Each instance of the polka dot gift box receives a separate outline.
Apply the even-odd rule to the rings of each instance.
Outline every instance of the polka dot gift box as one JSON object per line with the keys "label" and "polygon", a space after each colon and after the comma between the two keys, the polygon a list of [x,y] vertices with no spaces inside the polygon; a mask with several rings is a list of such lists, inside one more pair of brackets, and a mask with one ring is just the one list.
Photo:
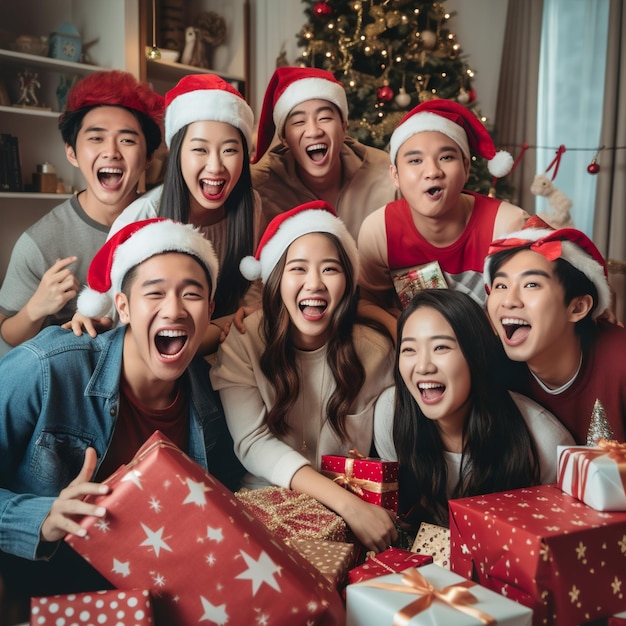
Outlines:
{"label": "polka dot gift box", "polygon": [[247,511],[231,492],[184,453],[157,430],[146,442],[131,461],[106,480],[111,493],[89,498],[107,509],[104,518],[85,517],[80,524],[88,531],[85,538],[68,535],[65,540],[118,589],[147,588],[151,594],[157,626],[189,626],[193,624],[271,624],[344,626],[345,611],[338,593],[327,579],[298,552],[273,536],[263,524]]}
{"label": "polka dot gift box", "polygon": [[450,557],[452,571],[532,608],[534,626],[571,626],[605,618],[626,609],[626,513],[597,511],[565,493],[553,484],[449,501],[451,550]]}
{"label": "polka dot gift box", "polygon": [[149,592],[145,590],[112,590],[83,593],[31,598],[31,611],[30,626],[145,626],[154,624],[152,606]]}
{"label": "polka dot gift box", "polygon": [[351,450],[348,457],[331,455],[321,455],[321,472],[368,503],[377,504],[397,513],[398,501],[398,463],[374,458],[366,457],[355,450]]}

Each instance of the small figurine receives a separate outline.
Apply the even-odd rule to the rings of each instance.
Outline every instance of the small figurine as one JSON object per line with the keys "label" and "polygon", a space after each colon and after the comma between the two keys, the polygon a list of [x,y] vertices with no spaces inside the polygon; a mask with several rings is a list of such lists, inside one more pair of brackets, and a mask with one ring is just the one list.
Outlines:
{"label": "small figurine", "polygon": [[553,183],[544,173],[536,175],[530,188],[531,193],[537,196],[543,196],[547,198],[549,204],[554,210],[549,214],[541,214],[540,217],[554,228],[561,228],[572,227],[574,226],[569,209],[572,207],[572,201],[562,192]]}
{"label": "small figurine", "polygon": [[20,105],[21,104],[27,106],[38,106],[39,102],[34,89],[42,87],[38,79],[38,73],[32,73],[30,70],[26,69],[18,74],[20,82],[20,97],[16,104]]}

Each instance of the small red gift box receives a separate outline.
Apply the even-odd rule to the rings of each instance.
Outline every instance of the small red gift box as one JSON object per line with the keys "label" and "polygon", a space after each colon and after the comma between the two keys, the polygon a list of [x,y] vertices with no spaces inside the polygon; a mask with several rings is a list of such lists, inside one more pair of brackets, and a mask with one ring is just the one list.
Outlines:
{"label": "small red gift box", "polygon": [[377,554],[368,553],[368,556],[364,563],[350,570],[348,574],[348,582],[352,584],[392,573],[399,573],[411,567],[417,567],[434,562],[431,556],[418,554],[390,546],[387,550]]}
{"label": "small red gift box", "polygon": [[302,539],[335,541],[342,542],[346,540],[347,526],[343,519],[311,496],[286,488],[273,486],[254,490],[244,489],[234,493],[238,500],[277,537],[281,539]]}
{"label": "small red gift box", "polygon": [[566,493],[577,498],[593,508],[602,511],[626,511],[626,444],[600,439],[596,447],[582,446],[557,446],[558,462],[558,486]]}
{"label": "small red gift box", "polygon": [[30,626],[58,626],[62,624],[66,626],[98,626],[109,624],[117,626],[146,626],[154,623],[150,593],[146,590],[108,590],[82,593],[31,598],[31,607]]}
{"label": "small red gift box", "polygon": [[147,588],[151,592],[157,623],[168,626],[199,623],[232,624],[276,623],[341,625],[345,619],[345,611],[338,593],[324,576],[295,550],[278,541],[224,486],[157,431],[138,452],[133,461],[116,472],[106,482],[111,488],[110,494],[89,498],[107,509],[104,518],[86,517],[79,522],[89,532],[85,538],[67,534],[66,541],[118,589]]}
{"label": "small red gift box", "polygon": [[321,456],[321,473],[354,493],[366,502],[378,505],[396,512],[398,507],[398,463],[384,460],[365,457],[357,452],[350,451],[351,457],[327,455]]}
{"label": "small red gift box", "polygon": [[623,589],[626,567],[626,513],[598,512],[563,492],[554,484],[449,501],[451,540],[451,569],[456,572],[533,609],[533,625],[569,626],[608,617],[626,608],[626,594]]}

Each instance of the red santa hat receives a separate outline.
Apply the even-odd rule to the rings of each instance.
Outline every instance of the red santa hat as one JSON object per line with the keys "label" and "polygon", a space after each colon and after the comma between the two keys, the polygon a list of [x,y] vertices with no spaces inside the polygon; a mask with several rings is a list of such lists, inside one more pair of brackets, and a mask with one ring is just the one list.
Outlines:
{"label": "red santa hat", "polygon": [[118,106],[137,111],[147,116],[160,128],[162,127],[165,102],[163,97],[152,90],[146,83],[138,82],[132,74],[118,70],[101,71],[90,74],[76,83],[68,93],[65,110],[67,112],[73,112],[86,107],[101,106]]}
{"label": "red santa hat", "polygon": [[215,121],[227,123],[239,129],[243,134],[246,140],[248,149],[252,149],[254,118],[252,109],[246,102],[240,92],[220,77],[212,74],[193,74],[182,77],[177,85],[166,93],[165,100],[166,109],[165,116],[165,140],[168,148],[174,135],[182,128],[191,123],[199,121]]}
{"label": "red santa hat", "polygon": [[339,240],[351,262],[355,288],[358,279],[359,259],[356,243],[344,224],[337,216],[333,208],[323,200],[316,200],[298,206],[273,218],[267,227],[258,245],[255,255],[244,257],[240,263],[240,270],[245,278],[252,281],[261,278],[264,284],[274,268],[284,253],[295,240],[302,236],[313,233],[328,233],[336,236]]}
{"label": "red santa hat", "polygon": [[125,275],[135,266],[156,255],[168,252],[179,252],[189,254],[198,260],[206,269],[211,279],[211,300],[214,297],[219,269],[218,260],[210,241],[191,225],[177,222],[164,218],[154,218],[130,223],[113,235],[94,256],[87,273],[87,285],[78,296],[77,308],[80,313],[89,317],[112,316],[114,308],[114,295],[120,291]]}
{"label": "red santa hat", "polygon": [[572,228],[552,229],[542,220],[533,216],[526,223],[524,228],[492,242],[485,260],[483,275],[486,287],[489,291],[492,283],[491,268],[492,256],[500,251],[527,248],[542,255],[550,262],[560,258],[567,262],[586,276],[595,285],[598,295],[598,300],[592,312],[592,317],[596,318],[610,307],[611,296],[607,278],[608,272],[605,260],[591,239],[581,231]]}
{"label": "red santa hat", "polygon": [[494,143],[486,128],[473,112],[457,102],[444,99],[433,99],[419,104],[404,117],[394,131],[390,140],[390,154],[391,162],[395,164],[398,151],[404,142],[417,133],[429,131],[437,131],[447,136],[459,145],[465,157],[469,160],[473,154],[487,159],[489,172],[497,178],[501,178],[511,171],[514,161],[511,155],[504,151],[496,151]]}
{"label": "red santa hat", "polygon": [[317,99],[327,100],[336,106],[340,111],[344,121],[348,121],[348,105],[345,90],[342,83],[337,80],[331,72],[316,68],[291,67],[279,67],[275,71],[269,82],[264,98],[259,123],[255,161],[259,160],[271,145],[275,131],[282,140],[284,126],[288,115],[294,107],[308,100]]}

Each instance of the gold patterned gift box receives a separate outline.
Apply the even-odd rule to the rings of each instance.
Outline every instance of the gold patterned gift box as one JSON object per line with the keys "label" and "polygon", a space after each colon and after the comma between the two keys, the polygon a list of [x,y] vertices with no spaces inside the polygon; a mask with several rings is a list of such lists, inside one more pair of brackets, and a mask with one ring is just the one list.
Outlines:
{"label": "gold patterned gift box", "polygon": [[597,511],[565,493],[553,484],[449,501],[451,540],[451,570],[532,608],[534,625],[571,626],[605,618],[626,609],[626,513]]}
{"label": "gold patterned gift box", "polygon": [[411,552],[432,557],[434,563],[445,568],[450,569],[450,530],[444,527],[428,523],[422,522],[420,526],[412,546]]}
{"label": "gold patterned gift box", "polygon": [[349,543],[330,541],[302,539],[286,539],[285,543],[295,549],[313,565],[337,588],[341,589],[346,581],[347,574],[354,561],[354,545]]}
{"label": "gold patterned gift box", "polygon": [[273,486],[254,490],[242,489],[235,493],[236,498],[277,537],[281,539],[312,539],[345,542],[347,534],[347,526],[342,518],[310,496],[287,488]]}

